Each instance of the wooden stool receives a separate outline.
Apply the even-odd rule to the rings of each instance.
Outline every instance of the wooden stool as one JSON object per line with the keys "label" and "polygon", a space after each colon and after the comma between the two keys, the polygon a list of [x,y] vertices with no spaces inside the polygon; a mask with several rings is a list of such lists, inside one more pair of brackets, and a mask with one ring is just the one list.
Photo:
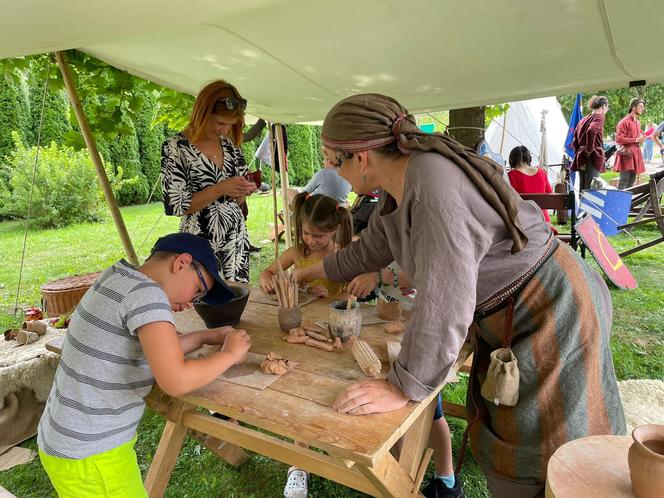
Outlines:
{"label": "wooden stool", "polygon": [[550,459],[548,465],[545,498],[599,498],[624,497],[631,498],[635,497],[632,491],[627,457],[629,448],[632,443],[632,438],[627,436],[617,436],[604,435],[586,437],[568,442],[559,448]]}

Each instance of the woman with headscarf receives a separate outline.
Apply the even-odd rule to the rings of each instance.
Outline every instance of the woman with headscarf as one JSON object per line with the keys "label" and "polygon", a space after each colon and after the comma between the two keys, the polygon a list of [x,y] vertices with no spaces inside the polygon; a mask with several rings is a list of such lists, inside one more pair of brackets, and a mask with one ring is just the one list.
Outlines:
{"label": "woman with headscarf", "polygon": [[[395,259],[418,291],[417,305],[404,333],[400,355],[385,380],[370,379],[351,386],[334,402],[336,411],[357,415],[396,410],[410,401],[423,400],[443,382],[469,332],[476,343],[467,401],[469,436],[473,454],[485,474],[493,496],[527,497],[543,495],[547,461],[556,448],[570,440],[594,434],[624,434],[625,424],[609,344],[612,311],[610,296],[604,281],[569,248],[553,237],[536,204],[524,201],[503,179],[502,167],[441,134],[427,134],[418,129],[414,117],[394,99],[376,94],[363,94],[346,98],[332,108],[323,123],[322,138],[326,153],[334,156],[340,173],[358,194],[382,188],[381,200],[361,238],[313,267],[299,270],[298,279],[326,278],[348,282],[352,293],[354,276],[379,269]],[[509,379],[513,399],[499,399],[483,392],[496,378],[487,375],[492,352],[504,348],[516,357],[520,380]]]}
{"label": "woman with headscarf", "polygon": [[195,100],[188,126],[181,132],[166,140],[162,146],[161,172],[164,207],[167,215],[181,216],[180,230],[205,237],[212,245],[220,270],[226,279],[241,282],[249,282],[249,238],[241,206],[249,195],[256,189],[256,185],[243,177],[249,171],[239,146],[242,142],[245,110],[247,103],[234,86],[224,81],[219,80],[206,85],[200,92]]}

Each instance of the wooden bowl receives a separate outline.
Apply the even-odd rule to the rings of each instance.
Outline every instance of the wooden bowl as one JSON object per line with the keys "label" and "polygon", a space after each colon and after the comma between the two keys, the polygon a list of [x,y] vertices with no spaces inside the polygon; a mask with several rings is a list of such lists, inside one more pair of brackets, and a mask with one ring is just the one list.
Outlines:
{"label": "wooden bowl", "polygon": [[196,311],[205,323],[207,328],[213,328],[225,326],[236,326],[240,321],[243,312],[247,304],[250,292],[248,288],[244,287],[229,285],[230,289],[234,292],[235,297],[226,303],[219,305],[213,305],[202,302],[194,303],[194,307]]}

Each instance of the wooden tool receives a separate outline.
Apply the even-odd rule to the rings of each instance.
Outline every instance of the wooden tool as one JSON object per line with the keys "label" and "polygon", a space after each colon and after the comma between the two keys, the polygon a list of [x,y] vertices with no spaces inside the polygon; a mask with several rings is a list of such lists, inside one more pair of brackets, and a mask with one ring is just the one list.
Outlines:
{"label": "wooden tool", "polygon": [[377,378],[381,378],[381,362],[375,353],[366,341],[356,338],[352,338],[352,352],[353,356],[360,367],[360,368],[365,375]]}
{"label": "wooden tool", "polygon": [[280,267],[278,273],[272,276],[272,282],[281,307],[286,308],[293,308],[298,306],[299,294],[298,284],[294,274],[285,271]]}

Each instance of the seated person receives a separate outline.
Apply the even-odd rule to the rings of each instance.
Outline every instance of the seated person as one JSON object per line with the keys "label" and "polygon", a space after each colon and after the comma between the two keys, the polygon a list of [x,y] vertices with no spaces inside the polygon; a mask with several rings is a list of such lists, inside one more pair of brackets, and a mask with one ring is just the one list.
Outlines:
{"label": "seated person", "polygon": [[[531,166],[532,159],[529,150],[524,146],[517,146],[510,151],[509,162],[511,168],[508,175],[511,186],[520,194],[528,194],[551,193],[553,192],[547,177],[546,171],[542,168]],[[547,211],[543,209],[544,219],[550,224],[550,217]]]}

